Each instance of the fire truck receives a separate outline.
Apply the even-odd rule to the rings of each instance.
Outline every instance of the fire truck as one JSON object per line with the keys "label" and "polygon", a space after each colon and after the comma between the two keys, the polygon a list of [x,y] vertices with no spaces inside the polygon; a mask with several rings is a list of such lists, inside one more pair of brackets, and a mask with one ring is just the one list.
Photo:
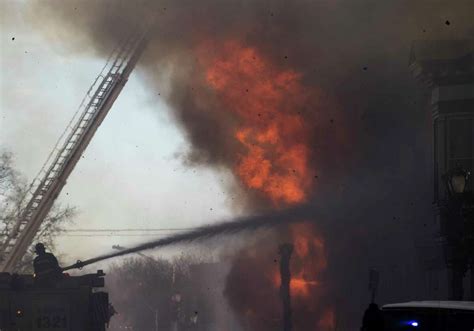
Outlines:
{"label": "fire truck", "polygon": [[39,284],[33,275],[22,275],[6,273],[0,273],[0,331],[6,331],[53,331],[101,331],[106,330],[111,316],[115,313],[109,301],[108,294],[100,289],[104,287],[104,273],[100,269],[94,274],[88,274],[80,276],[70,276],[66,274],[52,284]]}

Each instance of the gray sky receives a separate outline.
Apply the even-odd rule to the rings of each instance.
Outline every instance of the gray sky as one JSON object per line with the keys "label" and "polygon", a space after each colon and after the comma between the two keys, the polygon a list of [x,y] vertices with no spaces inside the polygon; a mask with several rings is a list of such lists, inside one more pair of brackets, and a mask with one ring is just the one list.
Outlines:
{"label": "gray sky", "polygon": [[[134,72],[106,119],[99,129],[61,194],[58,202],[78,207],[79,214],[71,228],[164,228],[189,227],[211,222],[233,214],[224,182],[229,180],[230,174],[224,171],[202,168],[186,168],[175,155],[189,147],[182,133],[173,122],[166,105],[156,95],[160,92],[147,89],[138,72]],[[76,54],[64,50],[60,44],[53,44],[41,34],[36,32],[23,16],[21,3],[4,1],[1,20],[0,87],[0,146],[14,152],[17,168],[30,180],[36,175],[60,135],[76,110],[83,96],[106,60],[80,52]],[[66,254],[65,261],[74,261],[79,258],[84,259],[110,250],[113,244],[129,246],[144,239],[133,237],[91,237],[62,237],[57,240],[58,248]]]}

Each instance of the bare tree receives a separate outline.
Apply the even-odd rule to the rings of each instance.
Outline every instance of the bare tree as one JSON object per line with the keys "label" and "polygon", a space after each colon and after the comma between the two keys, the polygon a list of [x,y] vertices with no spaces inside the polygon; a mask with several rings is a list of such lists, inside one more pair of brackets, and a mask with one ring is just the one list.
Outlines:
{"label": "bare tree", "polygon": [[[13,157],[12,153],[5,151],[0,151],[0,244],[10,232],[16,223],[27,203],[28,191],[30,188],[25,179],[14,167]],[[43,242],[50,250],[55,251],[54,239],[61,231],[63,225],[68,222],[71,222],[75,214],[75,208],[68,206],[65,207],[55,204],[42,224],[35,238],[35,242]],[[30,272],[32,266],[33,250],[31,247],[15,270],[22,272]]]}
{"label": "bare tree", "polygon": [[119,314],[112,319],[111,330],[117,330],[125,328],[136,330],[155,330],[158,323],[159,330],[170,330],[172,321],[173,309],[172,310],[173,282],[173,271],[172,264],[166,260],[158,259],[154,262],[149,259],[135,258],[125,260],[122,265],[116,265],[111,268],[108,273],[107,286],[110,292],[112,303]]}
{"label": "bare tree", "polygon": [[119,314],[112,319],[111,330],[131,329],[136,330],[160,330],[199,331],[222,330],[222,328],[211,327],[211,323],[217,319],[214,313],[216,302],[212,290],[218,285],[203,278],[203,269],[214,274],[213,264],[203,262],[199,259],[188,256],[182,256],[171,261],[163,259],[135,258],[127,259],[120,265],[114,265],[108,270],[107,287],[111,297],[111,301]]}
{"label": "bare tree", "polygon": [[12,164],[13,163],[12,158],[12,154],[8,152],[4,151],[3,150],[0,154],[0,194],[4,195],[3,194],[9,187],[14,180],[13,179],[18,176],[17,175],[13,169]]}

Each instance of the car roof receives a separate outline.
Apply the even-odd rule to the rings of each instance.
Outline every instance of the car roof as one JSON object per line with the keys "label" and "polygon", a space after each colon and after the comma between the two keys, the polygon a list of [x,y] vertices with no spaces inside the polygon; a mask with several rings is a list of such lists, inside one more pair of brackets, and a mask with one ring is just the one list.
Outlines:
{"label": "car roof", "polygon": [[474,302],[466,301],[414,301],[410,302],[400,303],[387,304],[382,307],[383,310],[387,310],[403,308],[427,308],[448,309],[465,310],[470,311],[474,311]]}

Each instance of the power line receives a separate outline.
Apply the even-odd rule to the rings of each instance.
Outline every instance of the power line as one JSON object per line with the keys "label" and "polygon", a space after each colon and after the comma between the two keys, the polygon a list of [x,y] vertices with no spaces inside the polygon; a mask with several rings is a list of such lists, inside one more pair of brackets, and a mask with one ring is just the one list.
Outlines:
{"label": "power line", "polygon": [[164,236],[171,232],[191,231],[197,229],[197,227],[189,227],[187,228],[124,228],[116,229],[94,228],[86,229],[88,228],[76,229],[65,229],[60,232],[60,236],[65,237],[155,237]]}
{"label": "power line", "polygon": [[136,228],[108,229],[103,229],[105,228],[99,229],[66,229],[60,231],[62,232],[155,232],[176,231],[189,231],[197,229],[197,227],[191,227],[187,228]]}
{"label": "power line", "polygon": [[162,236],[164,235],[152,234],[64,234],[59,236],[64,237],[155,237]]}

